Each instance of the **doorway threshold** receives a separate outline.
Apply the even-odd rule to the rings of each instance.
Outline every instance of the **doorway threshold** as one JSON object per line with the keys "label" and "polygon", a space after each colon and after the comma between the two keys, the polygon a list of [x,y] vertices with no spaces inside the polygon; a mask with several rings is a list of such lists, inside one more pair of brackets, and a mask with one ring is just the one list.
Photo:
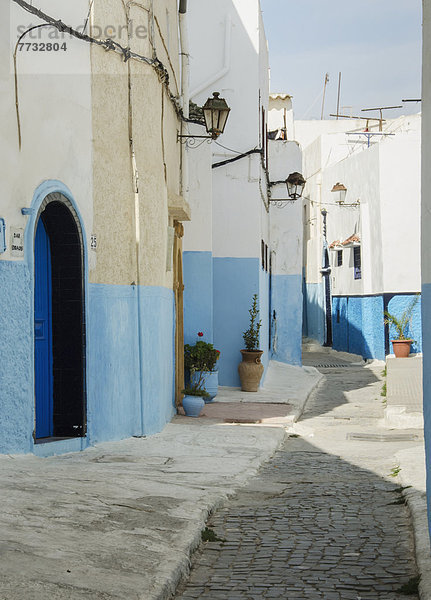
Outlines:
{"label": "doorway threshold", "polygon": [[37,439],[33,442],[37,445],[38,444],[42,444],[55,442],[67,440],[76,439],[78,438],[73,437],[56,437],[50,436],[52,437],[40,438]]}
{"label": "doorway threshold", "polygon": [[81,451],[87,448],[89,444],[87,437],[49,437],[45,438],[40,438],[34,441],[33,452],[36,456],[43,457],[47,457]]}

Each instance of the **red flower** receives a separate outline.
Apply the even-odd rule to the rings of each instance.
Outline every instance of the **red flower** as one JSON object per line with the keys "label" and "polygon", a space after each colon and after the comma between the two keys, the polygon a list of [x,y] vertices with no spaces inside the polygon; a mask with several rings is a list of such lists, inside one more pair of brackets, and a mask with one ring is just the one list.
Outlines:
{"label": "red flower", "polygon": [[198,332],[198,336],[201,337],[203,337],[204,333],[203,335],[203,332]]}

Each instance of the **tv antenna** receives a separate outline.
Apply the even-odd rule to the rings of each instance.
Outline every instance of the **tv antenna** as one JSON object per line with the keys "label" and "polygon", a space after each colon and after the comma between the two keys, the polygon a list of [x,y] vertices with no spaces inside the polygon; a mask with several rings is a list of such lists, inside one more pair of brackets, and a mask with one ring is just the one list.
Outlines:
{"label": "tv antenna", "polygon": [[325,99],[326,95],[326,91],[327,85],[329,82],[329,73],[326,73],[325,76],[323,94],[322,107],[321,116],[321,120],[323,120],[324,116]]}
{"label": "tv antenna", "polygon": [[383,115],[383,111],[386,110],[400,109],[404,107],[402,106],[384,106],[386,107],[382,107],[372,108],[362,109],[362,112],[377,111],[379,111],[380,115],[379,124],[379,131],[382,132],[383,130],[383,121],[384,123]]}

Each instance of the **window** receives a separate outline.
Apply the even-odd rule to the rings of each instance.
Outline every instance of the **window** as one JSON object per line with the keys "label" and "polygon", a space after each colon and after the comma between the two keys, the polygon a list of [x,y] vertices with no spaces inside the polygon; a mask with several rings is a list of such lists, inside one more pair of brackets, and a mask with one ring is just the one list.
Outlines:
{"label": "window", "polygon": [[343,252],[342,250],[338,250],[337,253],[337,266],[342,266],[343,262]]}
{"label": "window", "polygon": [[265,269],[265,243],[262,239],[261,241],[261,263],[262,269]]}
{"label": "window", "polygon": [[354,268],[354,280],[361,279],[361,250],[360,246],[357,246],[353,248]]}
{"label": "window", "polygon": [[265,244],[265,271],[268,272],[269,267],[268,250],[268,246],[269,245]]}

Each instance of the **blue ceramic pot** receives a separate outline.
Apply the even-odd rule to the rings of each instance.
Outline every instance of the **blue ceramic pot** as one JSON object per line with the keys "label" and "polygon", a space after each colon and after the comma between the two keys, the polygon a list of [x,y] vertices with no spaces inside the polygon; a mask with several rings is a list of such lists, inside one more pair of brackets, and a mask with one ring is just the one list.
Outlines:
{"label": "blue ceramic pot", "polygon": [[210,372],[196,372],[192,374],[192,383],[195,384],[199,381],[201,374],[202,373],[203,385],[203,389],[205,389],[210,396],[204,399],[206,403],[210,402],[217,396],[218,390],[218,370]]}
{"label": "blue ceramic pot", "polygon": [[189,396],[187,395],[183,398],[182,403],[186,416],[193,417],[199,417],[200,414],[205,405],[203,398],[199,396]]}

